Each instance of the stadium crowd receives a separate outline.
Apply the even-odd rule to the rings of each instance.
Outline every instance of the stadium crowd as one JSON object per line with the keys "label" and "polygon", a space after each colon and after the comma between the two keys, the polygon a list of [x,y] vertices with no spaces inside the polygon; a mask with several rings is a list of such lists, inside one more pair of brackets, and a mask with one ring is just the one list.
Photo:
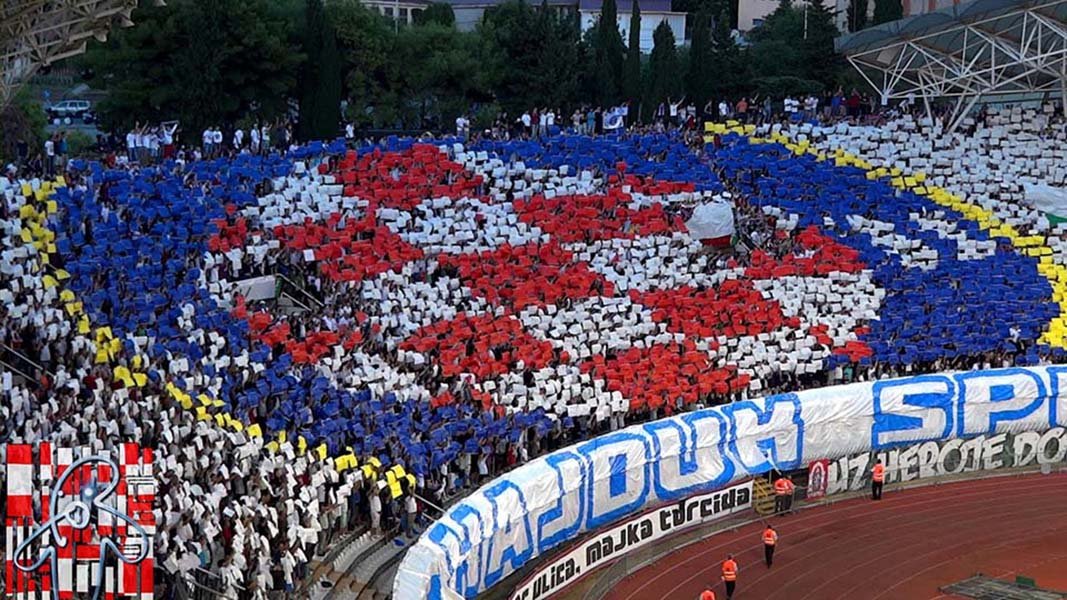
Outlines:
{"label": "stadium crowd", "polygon": [[[803,388],[919,372],[1037,363],[1062,357],[1039,340],[1047,323],[1059,314],[1049,284],[1002,239],[962,225],[959,214],[932,211],[921,199],[879,204],[892,188],[780,149],[729,138],[698,156],[670,135],[651,133],[603,137],[519,135],[520,140],[486,139],[428,145],[388,139],[379,145],[290,147],[287,156],[252,151],[251,140],[232,140],[246,152],[220,157],[214,129],[202,152],[93,166],[70,160],[62,189],[10,169],[1,181],[0,339],[5,366],[0,384],[10,402],[0,405],[0,439],[109,450],[130,439],[157,450],[158,495],[156,559],[165,572],[215,571],[233,596],[259,598],[300,585],[312,557],[340,533],[364,526],[413,534],[426,498],[437,505],[532,457],[600,433],[681,410]],[[929,148],[926,160],[949,165],[938,183],[1042,234],[1053,231],[1013,185],[998,194],[977,186],[982,178],[1020,174],[1036,138],[1061,157],[1067,144],[1063,121],[1039,112],[1003,125],[997,112],[975,122],[968,139],[991,140],[994,129],[1018,125],[1009,135],[996,135],[1003,159],[979,169],[970,150],[945,159],[948,143]],[[915,119],[902,116],[885,127],[779,125],[774,134],[897,164],[878,136],[919,135]],[[684,226],[696,204],[724,200],[732,203],[737,237],[727,250],[704,246]],[[247,300],[249,278],[283,275],[299,307],[282,307],[274,297]],[[990,314],[967,313],[965,305],[978,286],[1004,299],[987,301]],[[1028,173],[1035,182],[1063,185],[1063,172]],[[906,156],[905,169],[927,168],[920,156]],[[885,314],[890,298],[911,307]],[[971,274],[975,259],[987,266],[981,278]]]}

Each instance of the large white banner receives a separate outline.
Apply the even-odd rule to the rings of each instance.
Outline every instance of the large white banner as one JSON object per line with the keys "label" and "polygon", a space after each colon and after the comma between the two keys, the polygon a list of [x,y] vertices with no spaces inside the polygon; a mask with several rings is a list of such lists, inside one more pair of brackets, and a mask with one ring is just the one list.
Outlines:
{"label": "large white banner", "polygon": [[675,504],[662,507],[624,522],[584,542],[562,556],[539,568],[537,572],[511,594],[511,600],[544,600],[594,569],[661,538],[752,508],[752,480],[723,490],[682,500]]}
{"label": "large white banner", "polygon": [[992,434],[1046,430],[1067,424],[1067,393],[1060,390],[1067,379],[1067,367],[1035,367],[939,374],[824,388],[733,403],[628,428],[551,453],[490,482],[452,507],[440,520],[431,525],[404,557],[394,584],[394,598],[443,598],[445,587],[469,598],[492,586],[529,561],[587,531],[599,529],[653,506],[724,488],[730,484],[769,471],[773,465],[785,470],[806,468],[810,462],[917,443]]}

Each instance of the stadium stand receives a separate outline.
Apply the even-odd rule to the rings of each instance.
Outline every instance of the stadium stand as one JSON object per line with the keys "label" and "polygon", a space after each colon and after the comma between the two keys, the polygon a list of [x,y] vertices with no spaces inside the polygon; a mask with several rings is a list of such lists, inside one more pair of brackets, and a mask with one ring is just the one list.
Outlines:
{"label": "stadium stand", "polygon": [[[890,181],[900,159],[911,169],[926,168],[988,210],[1033,215],[1016,186],[1001,196],[980,185],[980,167],[937,174],[946,161],[979,165],[975,153],[944,146],[942,155],[882,155],[880,135],[918,135],[923,124],[907,120],[883,130],[842,128],[772,132],[782,143],[811,145],[830,157],[838,146],[887,161],[885,179],[787,148],[730,135],[701,158],[669,136],[552,137],[540,142],[423,143],[391,138],[375,146],[309,145],[282,157],[247,157],[116,170],[74,161],[59,183],[2,179],[3,261],[0,270],[0,338],[5,350],[3,432],[8,439],[107,448],[128,437],[156,449],[159,480],[157,560],[167,573],[216,572],[225,591],[265,598],[268,591],[295,588],[339,532],[370,526],[373,537],[354,534],[352,543],[374,551],[361,570],[378,570],[392,547],[372,545],[409,522],[408,497],[441,503],[535,455],[628,423],[747,396],[914,372],[1037,363],[1062,358],[1062,338],[1048,333],[1062,299],[1039,262],[1043,241],[1024,248],[961,204],[956,209]],[[689,234],[686,223],[695,204],[726,199],[733,203],[737,230],[734,250],[711,249]],[[1062,170],[1024,171],[1028,137],[1014,130],[996,136],[1005,152],[994,166],[1020,183],[1062,184]],[[1028,124],[1008,119],[1063,156],[1063,123]],[[993,139],[995,120],[975,124],[974,140]],[[333,562],[348,571],[357,558],[352,550]],[[272,282],[252,295],[258,277]]]}

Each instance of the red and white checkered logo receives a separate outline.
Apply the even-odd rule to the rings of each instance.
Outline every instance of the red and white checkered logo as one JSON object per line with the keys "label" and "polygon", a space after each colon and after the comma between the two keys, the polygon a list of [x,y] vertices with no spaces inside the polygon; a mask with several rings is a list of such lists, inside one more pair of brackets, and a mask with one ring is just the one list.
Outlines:
{"label": "red and white checkered logo", "polygon": [[153,596],[153,541],[155,523],[152,511],[155,495],[152,451],[131,443],[123,444],[118,457],[105,453],[94,453],[88,448],[55,448],[50,442],[37,445],[11,444],[6,447],[7,501],[5,523],[5,596],[18,599],[73,599],[76,595],[100,600],[139,599],[150,600]]}

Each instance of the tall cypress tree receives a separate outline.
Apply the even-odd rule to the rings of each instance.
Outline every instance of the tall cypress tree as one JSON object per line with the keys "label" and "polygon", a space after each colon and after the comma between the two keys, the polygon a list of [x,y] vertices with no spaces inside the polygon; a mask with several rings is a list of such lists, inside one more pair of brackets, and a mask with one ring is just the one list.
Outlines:
{"label": "tall cypress tree", "polygon": [[903,6],[901,0],[875,0],[873,18],[873,23],[877,25],[899,19],[903,17]]}
{"label": "tall cypress tree", "polygon": [[326,16],[322,0],[307,0],[305,5],[306,25],[303,47],[307,57],[301,87],[299,132],[303,139],[322,139],[334,137],[338,132],[341,91],[341,69],[335,33]]}
{"label": "tall cypress tree", "polygon": [[654,46],[650,56],[650,63],[649,106],[656,106],[670,98],[675,101],[680,100],[680,81],[679,64],[674,34],[667,22],[663,20],[654,31]]}
{"label": "tall cypress tree", "polygon": [[868,0],[850,0],[847,10],[847,27],[850,32],[857,32],[866,28],[867,22]]}
{"label": "tall cypress tree", "polygon": [[623,77],[623,92],[626,100],[631,101],[631,111],[630,118],[636,121],[638,106],[640,102],[641,82],[641,50],[640,46],[641,28],[641,18],[639,2],[634,0],[629,27],[629,43],[627,49]]}
{"label": "tall cypress tree", "polygon": [[594,79],[597,83],[597,92],[602,105],[611,105],[618,101],[620,95],[625,51],[617,23],[617,6],[615,0],[604,0],[596,32],[595,44]]}
{"label": "tall cypress tree", "polygon": [[711,18],[709,12],[705,10],[701,10],[696,14],[693,25],[688,68],[686,75],[686,93],[692,104],[701,109],[709,98],[716,78],[714,71],[717,62],[713,54],[711,34]]}

